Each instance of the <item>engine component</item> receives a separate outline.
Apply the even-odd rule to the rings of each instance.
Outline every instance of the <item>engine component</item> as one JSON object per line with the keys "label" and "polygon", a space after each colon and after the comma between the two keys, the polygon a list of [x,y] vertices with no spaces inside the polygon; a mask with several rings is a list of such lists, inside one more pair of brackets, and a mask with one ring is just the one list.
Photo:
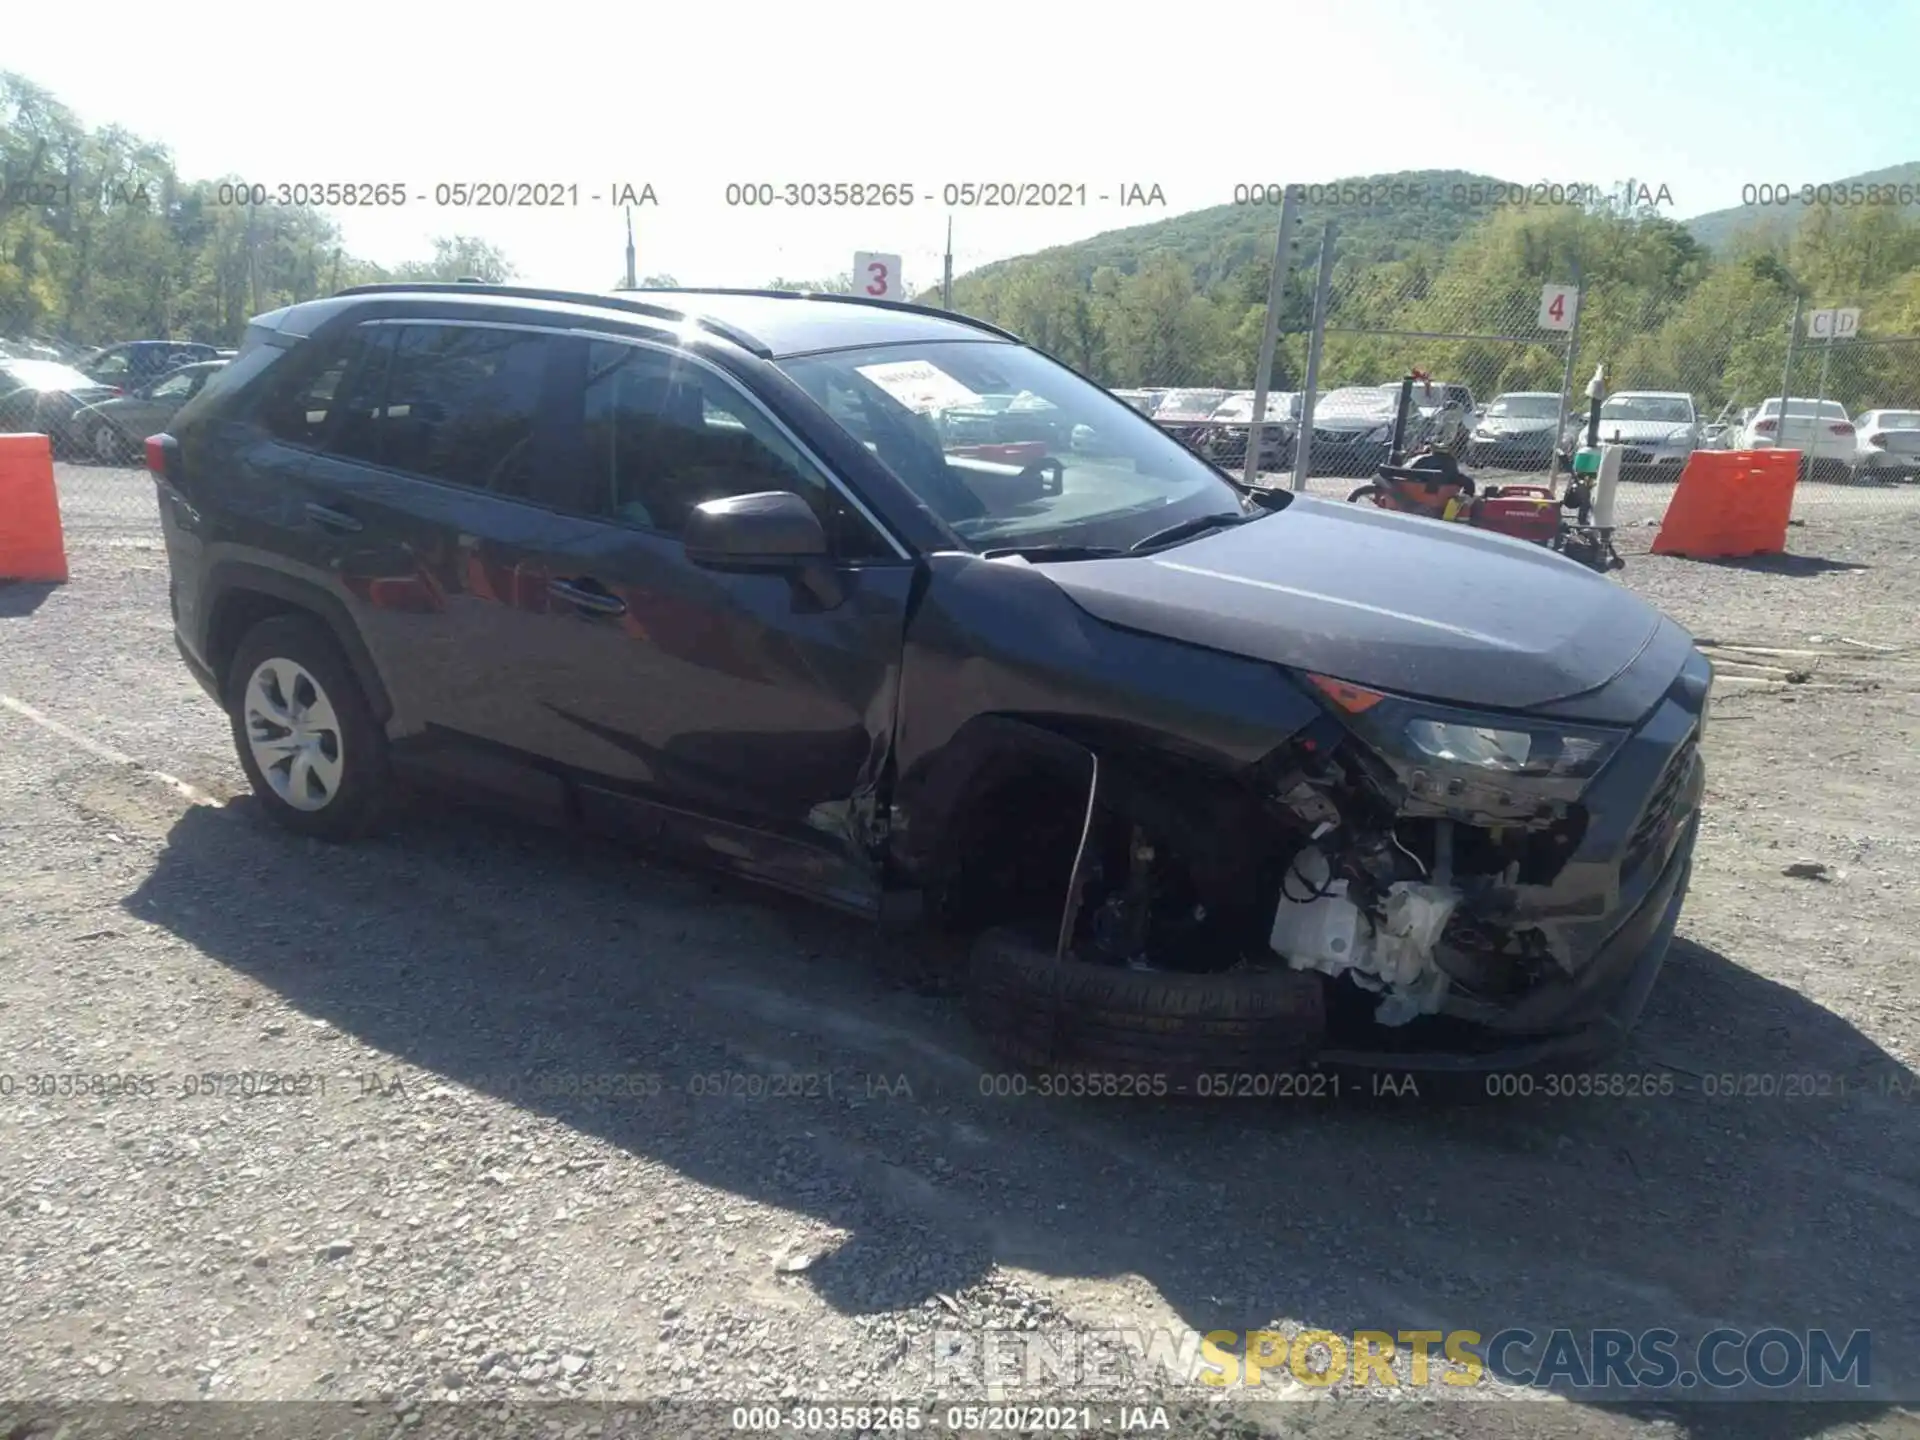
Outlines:
{"label": "engine component", "polygon": [[1434,949],[1462,896],[1455,888],[1425,882],[1397,881],[1387,886],[1377,910],[1364,909],[1348,897],[1348,881],[1334,876],[1330,861],[1317,847],[1309,846],[1298,852],[1286,875],[1270,935],[1270,945],[1292,968],[1348,977],[1364,988],[1385,993],[1374,1015],[1379,1024],[1397,1026],[1439,1009],[1451,979],[1434,961]]}

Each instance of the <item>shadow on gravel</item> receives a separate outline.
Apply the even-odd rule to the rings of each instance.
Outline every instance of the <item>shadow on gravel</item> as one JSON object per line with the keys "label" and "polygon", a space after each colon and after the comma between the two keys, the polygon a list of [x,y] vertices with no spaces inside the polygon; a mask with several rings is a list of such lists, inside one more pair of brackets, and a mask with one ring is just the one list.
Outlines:
{"label": "shadow on gravel", "polygon": [[1792,553],[1738,557],[1713,557],[1701,559],[1695,562],[1725,569],[1745,570],[1756,573],[1780,575],[1791,578],[1843,571],[1856,571],[1872,568],[1864,562],[1843,561]]}
{"label": "shadow on gravel", "polygon": [[[974,1046],[952,1002],[916,995],[886,968],[906,945],[829,914],[643,864],[633,854],[434,805],[419,806],[394,836],[343,850],[302,842],[266,827],[243,799],[222,812],[190,808],[126,908],[364,1043],[458,1084],[510,1100],[707,1185],[846,1228],[852,1239],[808,1269],[803,1281],[844,1314],[874,1314],[959,1295],[953,1328],[980,1321],[965,1292],[1001,1264],[1073,1281],[1139,1276],[1193,1332],[1264,1330],[1285,1316],[1337,1334],[1373,1330],[1676,1330],[1686,1346],[1717,1326],[1872,1331],[1871,1400],[1919,1391],[1920,1080],[1849,1023],[1709,948],[1678,944],[1634,1046],[1602,1079],[1601,1094],[1450,1105],[1361,1101],[1220,1104],[987,1098]],[[1839,1407],[1669,1406],[1690,1436],[1811,1437],[1839,1418]],[[781,1071],[842,1075],[834,1095],[732,1101],[688,1094],[687,1076]],[[541,1093],[523,1077],[553,1068],[574,1074],[658,1073],[668,1083],[656,1100]],[[907,1074],[912,1101],[876,1093],[860,1076]]]}
{"label": "shadow on gravel", "polygon": [[0,580],[0,619],[27,617],[41,606],[58,587],[54,584],[19,582]]}

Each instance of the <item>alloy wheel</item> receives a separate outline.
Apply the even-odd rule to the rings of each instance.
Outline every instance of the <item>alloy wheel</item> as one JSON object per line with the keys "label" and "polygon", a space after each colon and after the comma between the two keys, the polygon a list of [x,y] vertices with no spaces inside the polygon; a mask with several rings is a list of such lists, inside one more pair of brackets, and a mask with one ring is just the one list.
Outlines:
{"label": "alloy wheel", "polygon": [[311,812],[323,809],[337,795],[344,777],[344,757],[339,722],[331,700],[311,673],[292,660],[271,657],[255,667],[245,689],[243,717],[248,746],[261,775],[279,798],[297,810]]}

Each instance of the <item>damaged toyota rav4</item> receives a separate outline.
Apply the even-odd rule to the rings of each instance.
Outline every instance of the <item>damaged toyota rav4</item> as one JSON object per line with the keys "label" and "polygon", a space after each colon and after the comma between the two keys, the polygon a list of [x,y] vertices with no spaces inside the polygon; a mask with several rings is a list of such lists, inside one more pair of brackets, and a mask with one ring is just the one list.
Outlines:
{"label": "damaged toyota rav4", "polygon": [[1537,546],[1393,512],[1244,489],[1096,385],[991,326],[916,306],[770,292],[564,292],[453,283],[362,287],[258,317],[237,356],[146,448],[162,507],[180,653],[224,711],[260,806],[297,833],[345,839],[373,825],[402,779],[442,784],[546,819],[626,836],[891,923],[918,921],[973,935],[966,1007],[1000,1053],[1031,1066],[1142,1072],[1354,1065],[1465,1072],[1595,1062],[1627,1035],[1661,969],[1687,886],[1704,778],[1698,749],[1712,673],[1682,629],[1619,586]]}

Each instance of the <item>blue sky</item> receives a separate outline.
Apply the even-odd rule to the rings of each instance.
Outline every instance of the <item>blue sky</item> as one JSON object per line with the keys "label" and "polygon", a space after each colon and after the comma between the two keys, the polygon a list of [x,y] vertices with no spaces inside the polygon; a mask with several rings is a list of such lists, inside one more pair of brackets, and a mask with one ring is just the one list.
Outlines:
{"label": "blue sky", "polygon": [[504,7],[332,0],[318,9],[207,1],[174,13],[120,0],[92,0],[84,38],[65,9],[25,4],[8,20],[4,65],[50,89],[90,124],[117,123],[171,146],[184,174],[265,182],[402,180],[418,195],[445,181],[547,181],[579,185],[580,207],[511,212],[408,207],[341,216],[349,249],[387,263],[426,253],[433,234],[478,233],[502,245],[530,281],[601,288],[619,276],[625,235],[618,210],[585,199],[619,181],[652,184],[660,204],[640,213],[640,267],[691,283],[756,284],[847,269],[854,249],[901,252],[912,286],[936,280],[948,211],[937,203],[886,211],[741,209],[724,203],[728,182],[904,182],[936,200],[947,182],[1055,181],[1113,194],[1122,184],[1159,185],[1167,209],[962,210],[953,219],[957,268],[1230,199],[1239,181],[1314,182],[1408,168],[1459,168],[1522,180],[1664,185],[1680,218],[1740,202],[1745,184],[1817,182],[1920,158],[1920,0],[1623,0],[1596,8],[1502,0],[1334,0],[1330,3],[853,5],[824,3]]}

